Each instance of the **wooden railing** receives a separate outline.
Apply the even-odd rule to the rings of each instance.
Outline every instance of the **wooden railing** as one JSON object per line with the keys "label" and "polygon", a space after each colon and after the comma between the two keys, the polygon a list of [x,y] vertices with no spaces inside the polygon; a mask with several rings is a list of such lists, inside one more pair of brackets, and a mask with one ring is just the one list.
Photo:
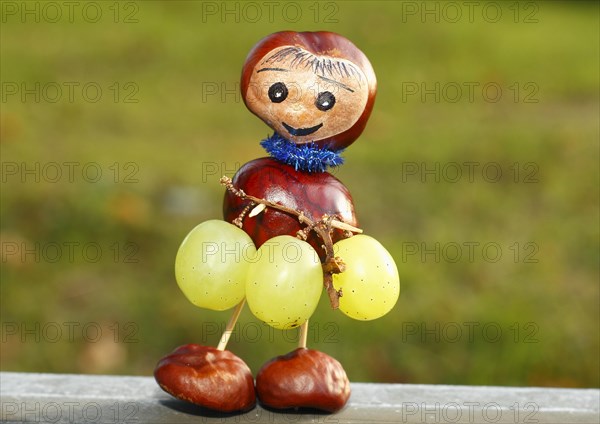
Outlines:
{"label": "wooden railing", "polygon": [[152,377],[134,377],[112,376],[20,373],[2,372],[0,376],[1,421],[7,423],[93,423],[106,424],[129,423],[151,424],[206,423],[358,423],[362,424],[395,423],[547,423],[558,424],[581,423],[600,424],[600,389],[517,388],[512,387],[380,384],[352,383],[352,396],[347,406],[339,413],[331,415],[314,412],[276,412],[257,407],[246,414],[224,415],[200,409],[172,398],[159,388]]}

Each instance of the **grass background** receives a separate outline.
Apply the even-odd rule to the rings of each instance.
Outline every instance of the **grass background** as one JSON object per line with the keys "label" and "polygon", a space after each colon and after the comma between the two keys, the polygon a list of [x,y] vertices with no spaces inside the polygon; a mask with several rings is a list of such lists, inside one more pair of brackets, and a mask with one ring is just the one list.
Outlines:
{"label": "grass background", "polygon": [[[1,33],[2,262],[1,279],[1,370],[150,375],[157,360],[176,346],[190,342],[215,344],[229,315],[197,309],[178,291],[172,271],[175,252],[186,233],[200,221],[221,217],[222,190],[217,178],[264,154],[258,143],[270,130],[245,108],[238,93],[239,72],[249,50],[262,36],[278,30],[331,30],[347,36],[369,56],[378,77],[378,99],[363,136],[345,152],[346,164],[334,172],[352,192],[361,226],[390,250],[400,269],[402,289],[398,304],[388,316],[372,322],[358,322],[328,308],[325,295],[311,323],[308,346],[328,352],[342,362],[352,381],[599,387],[599,200],[598,195],[599,85],[598,4],[565,2],[481,3],[472,12],[457,2],[461,16],[441,1],[427,4],[440,15],[426,14],[423,2],[276,2],[272,13],[261,3],[253,10],[241,2],[120,2],[103,2],[81,3],[70,20],[64,5],[62,19],[36,1],[40,16],[9,13],[17,2],[3,2]],[[296,335],[268,329],[245,310],[230,348],[256,372],[267,359],[293,349]],[[81,89],[92,82],[101,88],[103,96],[93,103],[95,92]],[[39,82],[39,98],[22,92]],[[486,84],[502,88],[501,96],[482,89]],[[55,83],[62,87],[62,98],[53,103]],[[52,162],[60,165],[63,175],[55,179]],[[99,259],[83,246],[101,247]],[[437,87],[440,98],[422,92]],[[76,84],[71,101],[66,83]],[[72,180],[65,164],[75,163]],[[457,165],[464,174],[453,182]],[[467,84],[474,86],[472,100],[468,97]],[[472,179],[465,164],[474,162]],[[464,90],[456,101],[456,84]]]}

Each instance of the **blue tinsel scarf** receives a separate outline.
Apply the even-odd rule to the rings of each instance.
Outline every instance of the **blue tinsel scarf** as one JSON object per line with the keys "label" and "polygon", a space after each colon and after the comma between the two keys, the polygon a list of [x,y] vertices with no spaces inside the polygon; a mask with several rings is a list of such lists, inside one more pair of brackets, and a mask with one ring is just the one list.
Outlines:
{"label": "blue tinsel scarf", "polygon": [[275,132],[273,135],[261,141],[261,146],[274,158],[286,164],[293,166],[296,170],[300,170],[308,172],[324,172],[329,167],[335,167],[343,164],[343,159],[340,154],[344,150],[335,151],[324,148],[317,147],[313,142],[306,144],[298,145],[282,137]]}

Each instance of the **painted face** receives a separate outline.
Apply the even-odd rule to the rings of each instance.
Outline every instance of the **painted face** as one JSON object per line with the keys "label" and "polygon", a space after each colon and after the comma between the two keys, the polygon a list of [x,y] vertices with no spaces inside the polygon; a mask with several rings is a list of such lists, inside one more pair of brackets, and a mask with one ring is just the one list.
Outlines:
{"label": "painted face", "polygon": [[369,98],[369,89],[366,76],[361,69],[348,60],[322,55],[317,56],[299,47],[293,46],[283,46],[272,50],[261,60],[252,69],[245,100],[250,110],[262,119],[281,136],[298,144],[303,144],[332,137],[351,128],[363,114]]}

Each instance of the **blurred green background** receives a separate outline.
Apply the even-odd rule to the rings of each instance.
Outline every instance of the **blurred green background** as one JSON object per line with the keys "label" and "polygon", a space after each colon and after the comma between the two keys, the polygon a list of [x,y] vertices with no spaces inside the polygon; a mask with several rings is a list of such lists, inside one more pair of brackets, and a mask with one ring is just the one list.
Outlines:
{"label": "blurred green background", "polygon": [[[271,131],[247,110],[240,99],[238,77],[247,53],[261,37],[279,30],[330,30],[347,36],[369,56],[378,77],[378,99],[365,133],[345,152],[346,164],[333,172],[352,191],[361,227],[390,250],[398,263],[403,291],[393,312],[374,322],[358,322],[329,309],[325,295],[310,325],[309,346],[331,354],[344,365],[352,381],[588,387],[599,387],[599,192],[598,188],[599,92],[598,2],[472,2],[309,2],[89,2],[78,3],[2,2],[1,49],[2,108],[1,115],[2,179],[1,370],[8,371],[150,375],[158,359],[178,345],[191,342],[215,345],[230,314],[195,309],[178,290],[173,276],[174,257],[181,239],[199,222],[221,216],[222,189],[217,178],[264,154],[258,143]],[[254,373],[271,357],[293,350],[297,333],[271,330],[245,310],[229,348],[247,361]]]}

